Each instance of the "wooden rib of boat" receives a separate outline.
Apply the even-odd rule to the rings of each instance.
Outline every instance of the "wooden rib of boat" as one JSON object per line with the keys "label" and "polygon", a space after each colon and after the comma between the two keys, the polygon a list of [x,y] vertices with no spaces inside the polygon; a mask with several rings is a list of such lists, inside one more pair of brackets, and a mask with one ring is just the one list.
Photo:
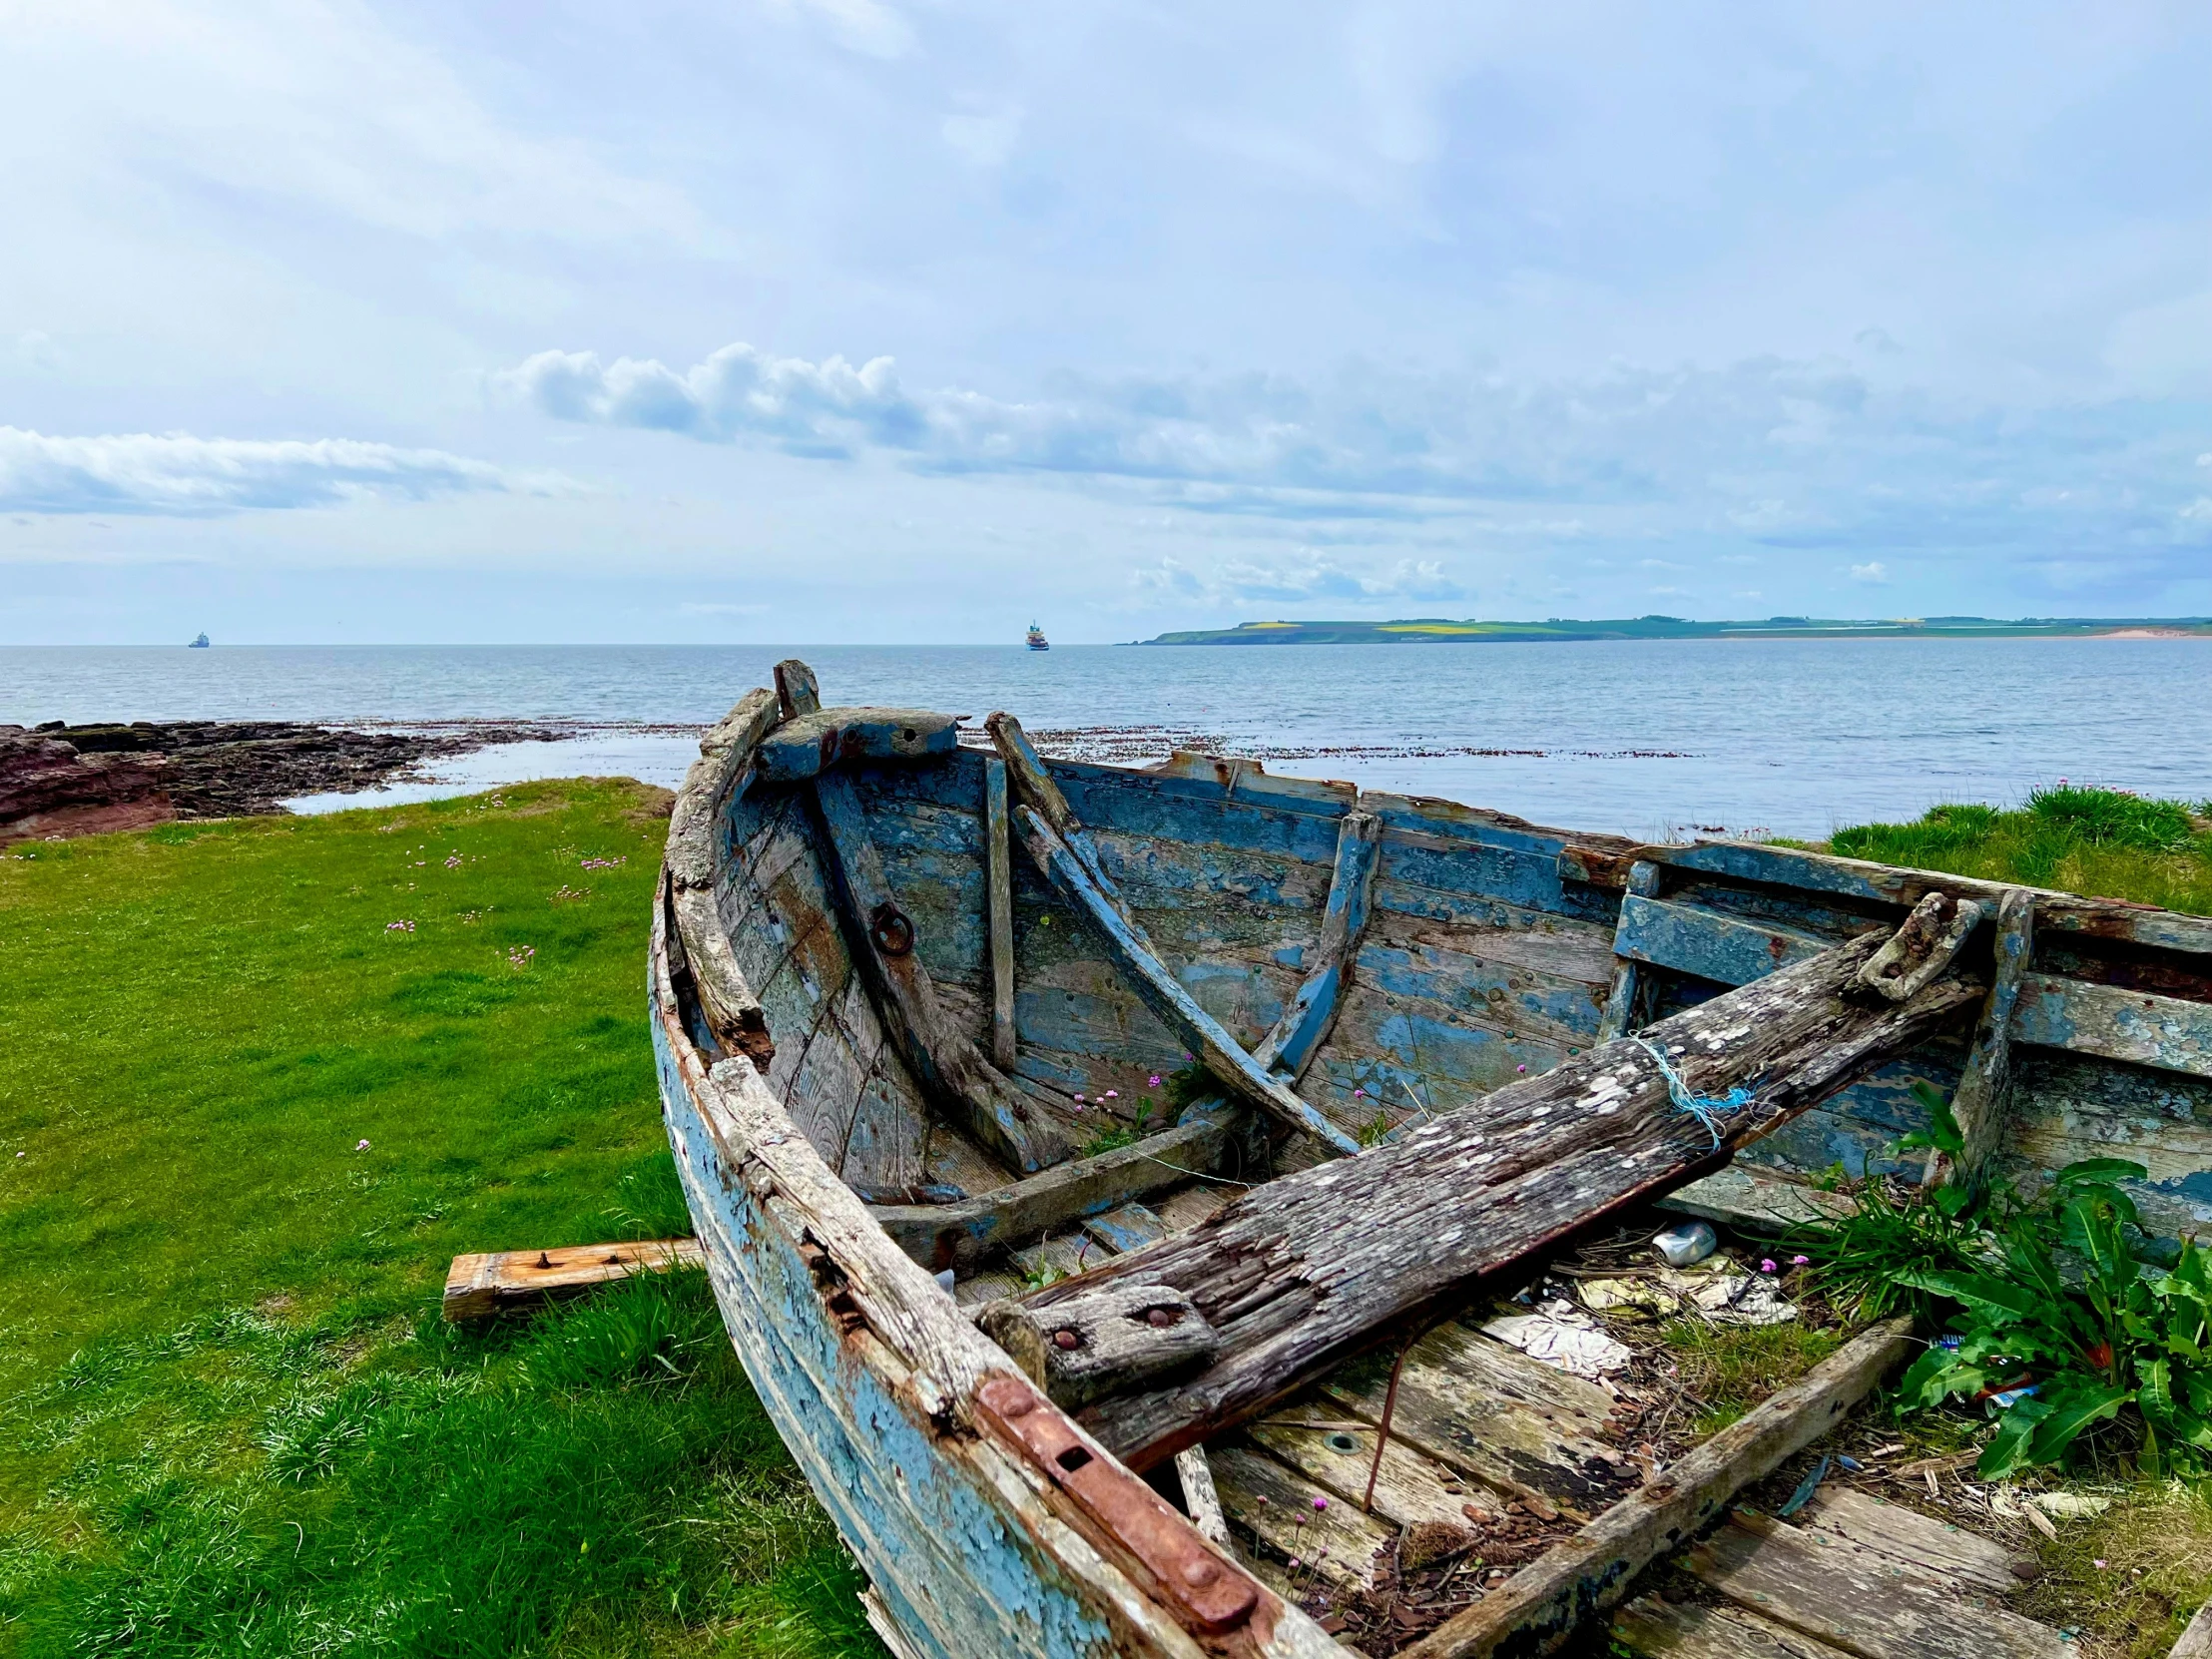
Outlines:
{"label": "wooden rib of boat", "polygon": [[[2135,1197],[2154,1233],[2194,1231],[2212,1207],[2212,920],[1738,841],[1646,846],[1434,801],[1271,776],[1255,763],[1181,754],[1149,771],[1041,760],[1007,715],[975,732],[925,710],[822,707],[813,674],[793,661],[710,733],[674,809],[648,982],[666,1120],[722,1315],[759,1393],[867,1576],[870,1620],[901,1657],[1340,1654],[1314,1590],[1356,1591],[1415,1528],[1512,1501],[1582,1531],[1419,1640],[1422,1658],[1542,1649],[1855,1401],[1905,1350],[1902,1331],[1870,1332],[1814,1377],[1660,1474],[1606,1447],[1603,1394],[1493,1342],[1452,1314],[1605,1216],[1656,1199],[1732,1219],[1819,1203],[1802,1178],[1835,1164],[1879,1170],[1917,1116],[1915,1078],[1954,1091],[1970,1164],[2028,1180],[2083,1155],[2120,1151],[2150,1168]],[[2032,1638],[1975,1628],[1987,1651],[2038,1651]],[[1361,1356],[1394,1344],[1387,1391]]]}

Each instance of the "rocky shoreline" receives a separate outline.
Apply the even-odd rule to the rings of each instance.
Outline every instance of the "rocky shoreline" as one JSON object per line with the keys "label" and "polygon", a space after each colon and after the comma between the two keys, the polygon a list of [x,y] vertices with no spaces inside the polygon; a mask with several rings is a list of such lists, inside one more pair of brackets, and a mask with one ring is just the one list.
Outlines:
{"label": "rocky shoreline", "polygon": [[473,725],[463,734],[369,732],[286,722],[194,722],[67,725],[53,721],[34,728],[0,725],[0,842],[101,832],[182,820],[278,814],[285,799],[311,794],[376,790],[428,762],[507,742],[559,740],[571,733],[530,726]]}

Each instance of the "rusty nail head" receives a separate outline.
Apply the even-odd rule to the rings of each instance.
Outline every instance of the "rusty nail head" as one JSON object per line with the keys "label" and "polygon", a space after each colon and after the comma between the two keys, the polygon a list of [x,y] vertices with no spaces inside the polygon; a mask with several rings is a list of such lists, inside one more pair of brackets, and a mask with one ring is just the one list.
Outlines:
{"label": "rusty nail head", "polygon": [[1147,1324],[1155,1328],[1167,1328],[1176,1323],[1174,1316],[1169,1310],[1155,1308],[1146,1315]]}
{"label": "rusty nail head", "polygon": [[1081,1347],[1081,1340],[1078,1334],[1071,1329],[1061,1329],[1054,1334],[1053,1341],[1058,1348],[1064,1351],[1071,1351]]}

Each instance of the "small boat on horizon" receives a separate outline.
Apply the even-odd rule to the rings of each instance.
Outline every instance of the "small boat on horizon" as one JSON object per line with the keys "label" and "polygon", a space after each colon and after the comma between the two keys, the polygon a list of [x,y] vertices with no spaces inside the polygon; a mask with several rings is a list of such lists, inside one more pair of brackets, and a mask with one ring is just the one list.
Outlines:
{"label": "small boat on horizon", "polygon": [[1027,630],[1026,639],[1027,648],[1033,651],[1046,651],[1050,649],[1049,642],[1037,624],[1033,621]]}
{"label": "small boat on horizon", "polygon": [[[2041,1187],[2078,1148],[2122,1147],[2154,1171],[2201,1169],[2201,1130],[2161,1104],[2212,1090],[2212,919],[1748,841],[1644,843],[1185,750],[1148,769],[1044,759],[1005,712],[965,744],[958,716],[914,708],[827,707],[807,665],[789,660],[710,732],[674,808],[648,956],[651,1023],[667,1129],[723,1320],[763,1404],[866,1574],[866,1617],[899,1659],[1346,1659],[1339,1631],[1375,1656],[1519,1651],[1612,1609],[1642,1630],[1674,1617],[1636,1578],[1827,1426],[1915,1345],[1896,1323],[1856,1335],[1812,1379],[1662,1466],[1616,1445],[1624,1396],[1520,1350],[1534,1316],[1496,1305],[1594,1226],[1653,1227],[1652,1199],[1758,1236],[1826,1212],[1831,1165],[1914,1182],[1987,1166]],[[1930,1082],[1955,1097],[1967,1138],[1934,1170],[1895,1144]],[[1467,1555],[1508,1539],[1518,1590],[1398,1572],[1414,1545]],[[2137,1170],[2120,1181],[2160,1241],[2200,1225],[2190,1189]],[[2058,1633],[1945,1601],[1977,1634],[1958,1651],[2057,1652]],[[1523,1539],[1523,1509],[1587,1528]],[[1739,1528],[1726,1549],[1795,1547]]]}
{"label": "small boat on horizon", "polygon": [[188,649],[211,649],[211,642],[209,636],[203,631],[189,644]]}

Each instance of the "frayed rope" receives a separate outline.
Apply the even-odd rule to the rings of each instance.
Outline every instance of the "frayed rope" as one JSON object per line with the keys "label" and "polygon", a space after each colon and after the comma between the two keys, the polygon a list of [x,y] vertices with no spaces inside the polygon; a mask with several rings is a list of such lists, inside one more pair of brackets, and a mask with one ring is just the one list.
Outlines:
{"label": "frayed rope", "polygon": [[1716,1150],[1723,1143],[1721,1115],[1740,1110],[1753,1102],[1752,1090],[1740,1085],[1732,1088],[1726,1096],[1702,1096],[1691,1091],[1661,1049],[1639,1036],[1632,1039],[1656,1060],[1668,1087],[1671,1099],[1677,1107],[1697,1120],[1709,1132]]}

